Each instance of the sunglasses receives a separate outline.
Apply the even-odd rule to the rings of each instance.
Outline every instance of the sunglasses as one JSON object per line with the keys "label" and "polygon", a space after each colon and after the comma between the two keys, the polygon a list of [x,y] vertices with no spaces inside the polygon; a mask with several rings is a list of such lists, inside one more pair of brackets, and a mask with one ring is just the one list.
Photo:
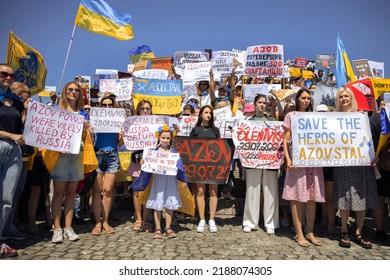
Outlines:
{"label": "sunglasses", "polygon": [[152,109],[148,107],[143,107],[145,108],[140,108],[140,111],[149,111]]}
{"label": "sunglasses", "polygon": [[24,93],[30,96],[31,94],[31,92],[27,90],[24,90],[20,91],[20,93]]}
{"label": "sunglasses", "polygon": [[198,85],[203,86],[207,86],[209,84],[205,83],[201,83]]}
{"label": "sunglasses", "polygon": [[84,108],[85,111],[90,111],[90,108]]}
{"label": "sunglasses", "polygon": [[183,116],[190,116],[190,114],[180,114]]}
{"label": "sunglasses", "polygon": [[72,91],[76,92],[80,92],[81,91],[77,88],[68,88],[67,91],[70,92],[74,92]]}
{"label": "sunglasses", "polygon": [[16,78],[16,75],[13,73],[9,73],[4,71],[1,71],[0,74],[2,77],[3,78],[11,77],[9,78],[14,79]]}
{"label": "sunglasses", "polygon": [[108,104],[104,104],[103,102],[102,107],[113,107],[113,104],[112,103]]}

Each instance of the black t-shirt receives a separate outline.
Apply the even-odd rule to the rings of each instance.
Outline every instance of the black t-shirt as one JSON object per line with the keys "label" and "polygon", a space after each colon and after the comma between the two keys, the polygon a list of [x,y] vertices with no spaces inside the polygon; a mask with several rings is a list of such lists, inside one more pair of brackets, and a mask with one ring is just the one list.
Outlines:
{"label": "black t-shirt", "polygon": [[220,133],[218,128],[215,128],[215,130],[208,126],[196,126],[191,130],[190,137],[209,138],[220,138]]}
{"label": "black t-shirt", "polygon": [[19,101],[15,100],[13,100],[13,105],[9,107],[5,105],[4,104],[4,103],[0,101],[0,130],[8,132],[14,134],[22,134],[22,130],[23,126],[22,119],[21,115],[24,109],[23,103]]}

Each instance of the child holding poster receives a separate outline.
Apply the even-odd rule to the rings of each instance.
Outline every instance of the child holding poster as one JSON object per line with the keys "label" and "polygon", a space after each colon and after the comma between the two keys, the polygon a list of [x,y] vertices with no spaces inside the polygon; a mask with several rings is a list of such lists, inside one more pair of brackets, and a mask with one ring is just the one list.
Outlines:
{"label": "child holding poster", "polygon": [[[214,115],[212,107],[209,105],[204,105],[200,110],[198,120],[195,127],[191,130],[190,137],[210,138],[220,138],[220,132],[218,128],[214,124]],[[198,210],[200,218],[200,221],[197,227],[197,232],[202,233],[206,230],[205,211],[205,198],[204,196],[206,187],[205,184],[197,183],[197,188],[196,201],[198,206]],[[218,230],[214,219],[217,208],[218,200],[217,194],[218,188],[218,184],[209,184],[209,192],[210,200],[209,204],[210,214],[209,225],[209,229],[211,233],[216,233]]]}
{"label": "child holding poster", "polygon": [[[316,202],[325,202],[325,194],[323,172],[322,168],[314,167],[295,167],[292,162],[291,155],[291,116],[296,113],[294,111],[287,114],[284,121],[283,126],[285,130],[284,142],[283,142],[285,158],[287,163],[287,168],[286,172],[285,185],[282,198],[289,201],[296,234],[295,240],[300,247],[310,247],[309,242],[316,246],[321,246],[322,242],[316,238],[313,232],[315,219],[316,207]],[[313,111],[312,106],[312,101],[310,92],[306,89],[299,89],[295,99],[296,111],[301,112],[306,112]],[[305,212],[306,214],[306,229],[307,233],[304,237],[302,226]]]}
{"label": "child holding poster", "polygon": [[[194,207],[192,196],[186,184],[186,179],[182,162],[181,163],[180,157],[176,165],[177,169],[177,175],[172,175],[164,174],[164,172],[157,172],[154,174],[146,171],[142,171],[139,177],[135,180],[131,186],[132,189],[136,191],[144,191],[140,193],[140,199],[146,206],[146,208],[154,210],[154,219],[156,227],[154,233],[154,239],[162,239],[161,214],[162,210],[165,209],[166,213],[165,233],[168,238],[172,238],[176,237],[176,233],[171,227],[173,212],[177,210],[193,215]],[[172,140],[176,135],[176,131],[173,126],[164,125],[158,128],[156,135],[158,139],[158,145],[155,150],[162,153],[176,153],[175,149],[171,148]],[[145,159],[141,159],[141,164],[145,163]],[[183,199],[179,195],[184,194]]]}

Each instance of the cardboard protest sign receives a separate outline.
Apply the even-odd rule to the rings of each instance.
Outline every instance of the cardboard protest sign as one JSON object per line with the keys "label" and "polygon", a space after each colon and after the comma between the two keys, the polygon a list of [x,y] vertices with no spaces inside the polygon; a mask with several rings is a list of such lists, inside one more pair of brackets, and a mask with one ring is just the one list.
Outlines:
{"label": "cardboard protest sign", "polygon": [[361,60],[353,60],[352,63],[353,66],[355,71],[356,77],[359,80],[367,78],[372,76],[371,70],[367,59],[363,59]]}
{"label": "cardboard protest sign", "polygon": [[113,108],[105,108],[91,107],[90,116],[90,125],[94,128],[94,132],[104,133],[117,132],[119,133],[123,127],[126,116],[126,112],[125,109]]}
{"label": "cardboard protest sign", "polygon": [[316,88],[315,90],[314,97],[314,107],[313,105],[314,109],[317,105],[322,104],[335,108],[336,101],[335,100],[338,88],[337,87],[329,86],[319,83]]}
{"label": "cardboard protest sign", "polygon": [[302,77],[305,79],[312,79],[314,77],[314,73],[312,71],[306,70],[302,70]]}
{"label": "cardboard protest sign", "polygon": [[78,114],[66,111],[34,101],[29,103],[28,108],[25,126],[23,134],[26,144],[40,148],[56,151],[77,154],[80,152],[81,136],[82,138],[84,116]]}
{"label": "cardboard protest sign", "polygon": [[142,79],[134,78],[135,85],[134,90],[134,107],[136,108],[138,104],[141,100],[147,100],[151,102],[152,106],[152,114],[166,114],[170,115],[179,114],[181,110],[182,97],[181,97],[183,88],[182,84],[182,80],[168,80],[146,79]]}
{"label": "cardboard protest sign", "polygon": [[294,67],[289,67],[288,70],[290,75],[294,77],[300,77],[301,75],[301,69]]}
{"label": "cardboard protest sign", "polygon": [[132,151],[138,150],[142,150],[146,148],[155,148],[157,144],[157,138],[155,137],[155,133],[159,127],[165,124],[169,124],[169,117],[163,116],[152,115],[148,116],[131,116],[126,118],[124,125],[124,133],[123,138],[125,145],[126,149]]}
{"label": "cardboard protest sign", "polygon": [[179,151],[184,167],[187,179],[187,182],[210,184],[225,184],[229,176],[231,161],[231,149],[228,143],[224,140],[220,138],[216,139],[188,138],[186,137],[175,137],[173,141],[173,145],[177,151]]}
{"label": "cardboard protest sign", "polygon": [[220,120],[233,117],[232,116],[232,111],[230,107],[231,106],[226,106],[221,108],[213,110],[214,116],[214,120]]}
{"label": "cardboard protest sign", "polygon": [[108,92],[116,95],[116,101],[123,101],[130,100],[131,98],[131,94],[133,86],[133,79],[131,78],[126,78],[124,79],[103,79],[99,80],[99,91],[103,93]]}
{"label": "cardboard protest sign", "polygon": [[374,78],[384,78],[384,62],[380,62],[372,61],[368,60],[368,63],[370,67],[373,79]]}
{"label": "cardboard protest sign", "polygon": [[231,139],[232,137],[232,133],[235,122],[235,121],[239,119],[236,117],[232,117],[228,118],[224,118],[217,120],[215,120],[215,126],[219,129],[220,133],[220,137],[224,139]]}
{"label": "cardboard protest sign", "polygon": [[163,69],[146,69],[144,70],[138,70],[133,72],[133,76],[138,78],[147,79],[161,79],[166,80],[168,76],[168,71]]}
{"label": "cardboard protest sign", "polygon": [[144,150],[143,155],[144,164],[142,164],[141,169],[142,171],[155,174],[169,175],[173,176],[177,175],[178,168],[177,167],[177,163],[180,158],[180,154],[178,153],[163,152],[155,150]]}
{"label": "cardboard protest sign", "polygon": [[151,63],[151,68],[154,69],[164,69],[168,71],[168,75],[172,74],[172,62],[171,57],[161,57],[157,58],[154,58],[150,59]]}
{"label": "cardboard protest sign", "polygon": [[282,162],[284,156],[282,144],[284,137],[284,131],[282,127],[282,122],[272,121],[255,121],[241,120],[233,133],[233,141],[239,156],[242,166],[249,168],[257,168],[278,169]]}
{"label": "cardboard protest sign", "polygon": [[273,75],[279,77],[283,77],[284,55],[283,45],[258,45],[256,46],[251,46],[247,48],[247,53],[245,69],[245,75],[260,76],[266,76]]}
{"label": "cardboard protest sign", "polygon": [[291,116],[292,154],[293,164],[298,167],[349,166],[369,166],[375,157],[374,147],[371,134],[368,115],[360,112],[352,113],[332,112],[328,113],[324,112],[319,113],[307,112],[298,112]]}

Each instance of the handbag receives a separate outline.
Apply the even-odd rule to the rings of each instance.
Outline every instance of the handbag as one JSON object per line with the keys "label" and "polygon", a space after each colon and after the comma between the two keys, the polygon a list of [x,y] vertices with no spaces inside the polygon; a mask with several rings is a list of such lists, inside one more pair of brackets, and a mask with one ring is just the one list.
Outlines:
{"label": "handbag", "polygon": [[23,157],[29,157],[33,155],[34,153],[34,147],[26,144],[25,144],[21,145],[22,158]]}
{"label": "handbag", "polygon": [[379,160],[377,164],[378,167],[386,171],[390,171],[390,137],[385,144],[381,149],[378,155],[378,158]]}

